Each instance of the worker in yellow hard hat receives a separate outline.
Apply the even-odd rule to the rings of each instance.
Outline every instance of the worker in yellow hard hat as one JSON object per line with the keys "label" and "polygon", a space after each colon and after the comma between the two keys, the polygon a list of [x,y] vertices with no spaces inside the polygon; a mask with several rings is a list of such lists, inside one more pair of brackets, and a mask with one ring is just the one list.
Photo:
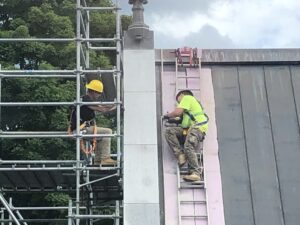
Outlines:
{"label": "worker in yellow hard hat", "polygon": [[[112,134],[112,129],[108,128],[101,127],[97,127],[95,121],[95,111],[103,113],[112,111],[116,109],[116,106],[112,105],[83,105],[80,109],[80,120],[81,128],[84,128],[86,130],[86,134]],[[96,141],[98,142],[95,148],[95,161],[94,159],[95,164],[108,165],[115,165],[118,163],[110,157],[111,141],[110,137],[101,138]],[[103,92],[104,87],[102,82],[98,80],[91,80],[86,86],[87,90],[87,94],[81,97],[83,102],[90,102],[99,101],[99,98]],[[77,111],[73,110],[70,123],[71,131],[76,130],[76,112]]]}
{"label": "worker in yellow hard hat", "polygon": [[[183,166],[187,161],[190,169],[190,174],[183,177],[184,180],[189,181],[199,181],[203,178],[202,169],[199,161],[196,153],[200,143],[203,141],[208,128],[208,116],[204,112],[203,108],[200,102],[195,98],[190,90],[182,90],[176,94],[176,100],[178,104],[176,108],[171,112],[163,116],[163,119],[167,119],[177,117],[182,117],[182,120],[180,126],[167,127],[165,131],[165,137],[167,142],[177,158],[179,166]],[[185,143],[180,143],[182,139]]]}

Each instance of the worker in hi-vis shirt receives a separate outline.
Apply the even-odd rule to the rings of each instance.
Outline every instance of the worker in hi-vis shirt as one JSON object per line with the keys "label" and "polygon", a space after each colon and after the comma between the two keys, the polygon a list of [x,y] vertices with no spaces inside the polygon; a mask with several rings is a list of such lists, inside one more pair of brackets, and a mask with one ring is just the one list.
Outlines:
{"label": "worker in hi-vis shirt", "polygon": [[190,170],[189,174],[183,177],[184,180],[189,181],[199,181],[203,179],[202,175],[202,167],[199,167],[200,163],[197,156],[196,151],[199,146],[200,142],[202,142],[208,129],[208,116],[204,113],[203,108],[200,102],[195,98],[190,90],[183,90],[178,92],[176,96],[176,100],[178,104],[176,108],[171,112],[163,116],[163,119],[168,120],[176,117],[180,117],[182,118],[181,122],[179,126],[167,127],[165,133],[165,137],[167,142],[177,158],[180,167],[184,165],[187,162],[189,166]]}

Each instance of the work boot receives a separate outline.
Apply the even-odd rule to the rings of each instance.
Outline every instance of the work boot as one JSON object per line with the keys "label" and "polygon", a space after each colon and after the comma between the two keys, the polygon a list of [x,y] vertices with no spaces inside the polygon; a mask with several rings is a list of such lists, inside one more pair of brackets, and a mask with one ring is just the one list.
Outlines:
{"label": "work boot", "polygon": [[186,162],[186,158],[184,153],[180,153],[177,158],[178,160],[179,167],[183,166]]}
{"label": "work boot", "polygon": [[192,182],[196,181],[200,181],[201,179],[200,175],[198,173],[194,172],[193,172],[189,175],[187,175],[182,178],[186,181],[190,181]]}
{"label": "work boot", "polygon": [[107,166],[108,165],[113,166],[117,165],[117,161],[110,158],[104,158],[106,159],[101,159],[100,164],[103,166]]}

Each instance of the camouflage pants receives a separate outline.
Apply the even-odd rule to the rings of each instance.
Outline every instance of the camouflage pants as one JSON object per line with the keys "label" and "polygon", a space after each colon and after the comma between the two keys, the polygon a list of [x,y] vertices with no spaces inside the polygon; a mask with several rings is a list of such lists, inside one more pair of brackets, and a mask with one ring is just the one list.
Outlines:
{"label": "camouflage pants", "polygon": [[[95,151],[95,162],[99,162],[102,159],[108,158],[110,157],[111,145],[111,139],[110,137],[108,138],[97,138],[97,143]],[[97,127],[97,134],[112,134],[112,130],[109,128],[107,128]],[[92,126],[86,128],[87,132],[87,134],[94,134],[94,127]]]}
{"label": "camouflage pants", "polygon": [[190,172],[194,172],[200,175],[201,171],[199,164],[198,159],[196,152],[199,146],[201,141],[203,141],[205,134],[201,132],[198,128],[192,128],[188,131],[183,147],[181,146],[180,141],[183,137],[183,128],[179,127],[168,127],[165,132],[165,136],[166,140],[170,147],[173,151],[176,157],[177,156],[181,153],[184,153],[187,159],[187,161],[191,170]]}

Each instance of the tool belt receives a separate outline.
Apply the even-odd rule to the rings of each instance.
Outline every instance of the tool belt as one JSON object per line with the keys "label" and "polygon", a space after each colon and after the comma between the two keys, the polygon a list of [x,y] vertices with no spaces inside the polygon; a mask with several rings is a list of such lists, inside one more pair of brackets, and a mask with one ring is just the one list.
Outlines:
{"label": "tool belt", "polygon": [[186,136],[187,136],[187,134],[190,128],[183,128],[183,135]]}
{"label": "tool belt", "polygon": [[[183,130],[182,134],[183,134],[179,141],[182,145],[184,145],[188,132],[193,128],[199,129],[198,128],[193,126],[189,128],[183,128]],[[203,132],[201,132],[202,134],[203,135],[201,140],[199,141],[203,141],[205,138],[206,134]],[[202,126],[203,124],[202,122],[202,124],[200,123]]]}
{"label": "tool belt", "polygon": [[[93,153],[94,153],[96,147],[97,141],[96,137],[94,137],[92,141],[92,146],[89,148],[85,148],[84,144],[84,140],[82,138],[80,141],[80,149],[81,149],[83,153],[85,153],[87,157]],[[97,129],[96,122],[93,118],[92,120],[86,121],[83,122],[80,126],[80,131],[81,131],[88,127],[94,126],[93,134],[97,134]],[[69,125],[68,132],[70,134],[72,134],[71,125]]]}

